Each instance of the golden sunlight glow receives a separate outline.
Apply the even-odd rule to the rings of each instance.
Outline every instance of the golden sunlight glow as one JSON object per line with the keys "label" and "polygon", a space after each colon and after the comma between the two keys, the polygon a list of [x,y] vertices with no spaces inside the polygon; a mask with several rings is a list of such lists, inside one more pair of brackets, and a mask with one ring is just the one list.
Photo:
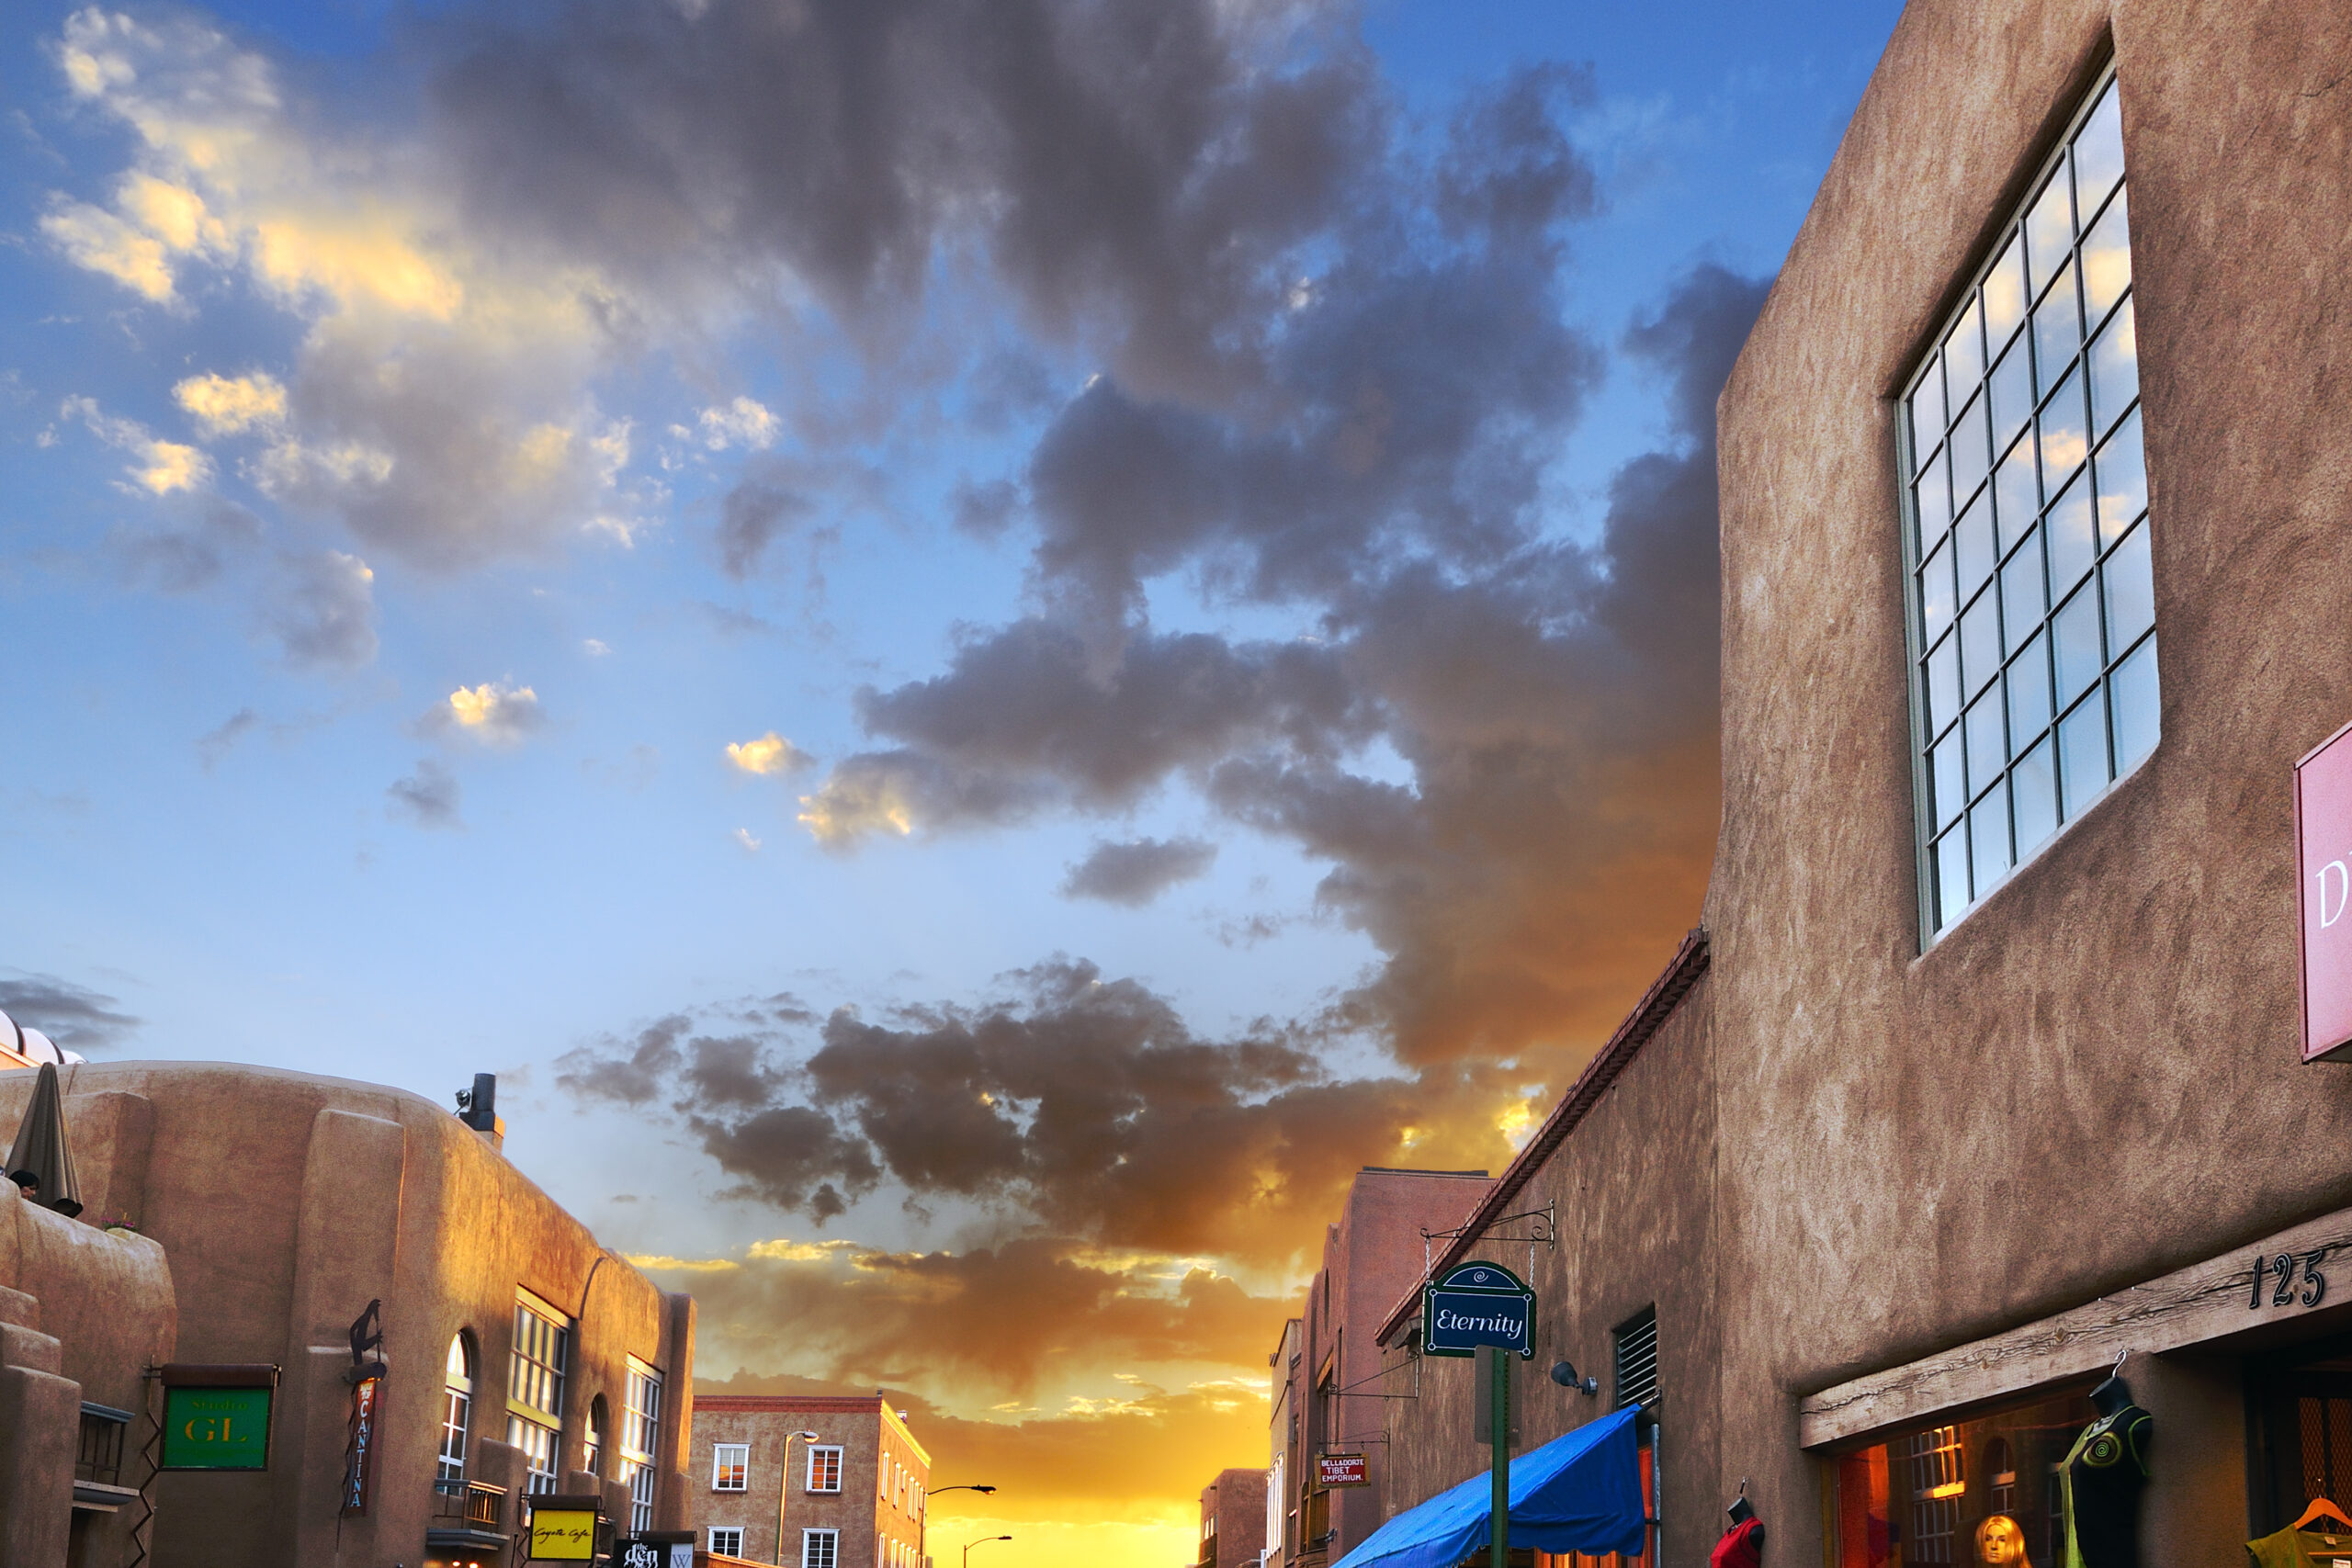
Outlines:
{"label": "golden sunlight glow", "polygon": [[757,739],[741,743],[727,743],[725,751],[729,762],[740,771],[757,775],[770,775],[789,773],[806,766],[809,760],[806,753],[772,729]]}
{"label": "golden sunlight glow", "polygon": [[277,423],[287,412],[286,389],[272,377],[258,373],[250,377],[225,378],[214,373],[183,379],[174,387],[175,398],[209,434],[216,436],[239,433],[261,423]]}
{"label": "golden sunlight glow", "polygon": [[175,284],[164,244],[112,214],[85,204],[65,205],[41,219],[40,230],[74,265],[114,279],[151,301],[161,302],[174,299]]}
{"label": "golden sunlight glow", "polygon": [[1515,1151],[1523,1147],[1532,1132],[1534,1122],[1533,1109],[1528,1101],[1520,1101],[1508,1108],[1496,1121],[1495,1126]]}
{"label": "golden sunlight glow", "polygon": [[191,490],[210,477],[210,461],[203,452],[192,446],[153,439],[146,443],[141,455],[143,462],[131,468],[132,478],[141,486],[159,497],[175,491]]}
{"label": "golden sunlight glow", "polygon": [[748,1250],[747,1257],[762,1259],[802,1262],[825,1261],[841,1252],[856,1250],[860,1244],[846,1240],[806,1243],[780,1237],[753,1244]]}
{"label": "golden sunlight glow", "polygon": [[469,729],[485,731],[513,728],[526,719],[537,702],[534,689],[485,682],[471,688],[461,687],[448,695],[448,710],[458,724]]}
{"label": "golden sunlight glow", "polygon": [[623,1255],[629,1264],[642,1269],[710,1273],[730,1271],[741,1266],[734,1260],[718,1258],[704,1259],[685,1259],[662,1255]]}

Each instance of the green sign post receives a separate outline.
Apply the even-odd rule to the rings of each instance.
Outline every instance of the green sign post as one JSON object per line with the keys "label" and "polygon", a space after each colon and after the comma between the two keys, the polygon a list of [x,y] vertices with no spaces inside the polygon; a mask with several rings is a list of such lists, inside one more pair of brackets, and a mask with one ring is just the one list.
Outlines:
{"label": "green sign post", "polygon": [[161,1469],[169,1470],[266,1470],[273,1392],[270,1387],[172,1386],[165,1389]]}
{"label": "green sign post", "polygon": [[1490,1539],[1489,1568],[1510,1568],[1509,1535],[1510,1359],[1507,1348],[1488,1345],[1478,1357],[1479,1370],[1490,1375],[1491,1427],[1488,1435],[1491,1444]]}

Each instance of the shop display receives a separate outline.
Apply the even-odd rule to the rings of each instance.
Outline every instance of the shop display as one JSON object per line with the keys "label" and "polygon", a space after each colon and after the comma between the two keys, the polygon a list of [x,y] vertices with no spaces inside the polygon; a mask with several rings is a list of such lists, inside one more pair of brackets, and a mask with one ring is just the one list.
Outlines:
{"label": "shop display", "polygon": [[1826,1479],[1834,1490],[1835,1568],[2062,1568],[2066,1540],[2063,1464],[2080,1431],[2101,1416],[2080,1388],[1894,1434],[1884,1441],[1839,1456]]}
{"label": "shop display", "polygon": [[1732,1525],[1710,1553],[1710,1568],[1759,1568],[1761,1549],[1765,1539],[1765,1529],[1746,1495],[1747,1481],[1742,1479],[1739,1494],[1725,1511]]}
{"label": "shop display", "polygon": [[2315,1498],[2291,1525],[2245,1545],[2254,1568],[2352,1568],[2352,1520],[2328,1498]]}
{"label": "shop display", "polygon": [[2132,1401],[2131,1391],[2119,1371],[2092,1391],[2090,1400],[2099,1417],[2085,1427],[2065,1456],[2061,1472],[2066,1532],[2063,1568],[2139,1568],[2139,1506],[2149,1474],[2148,1450],[2154,1417]]}

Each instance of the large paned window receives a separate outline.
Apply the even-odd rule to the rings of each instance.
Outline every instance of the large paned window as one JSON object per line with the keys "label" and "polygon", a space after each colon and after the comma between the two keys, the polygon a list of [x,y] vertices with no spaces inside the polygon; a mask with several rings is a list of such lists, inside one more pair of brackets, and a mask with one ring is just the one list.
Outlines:
{"label": "large paned window", "polygon": [[2117,88],[2111,74],[2094,90],[2075,126],[1994,246],[1994,254],[1905,393],[1900,443],[1905,471],[1906,558],[1911,562],[1924,935],[1946,929],[2156,746],[2159,719],[2154,618],[2125,182]]}
{"label": "large paned window", "polygon": [[508,1442],[526,1454],[527,1491],[533,1495],[556,1492],[570,1329],[568,1318],[557,1308],[528,1292],[518,1290],[508,1390]]}
{"label": "large paned window", "polygon": [[839,1531],[834,1529],[803,1529],[802,1534],[801,1568],[838,1568],[838,1551]]}
{"label": "large paned window", "polygon": [[2098,1415],[2080,1390],[2040,1398],[1959,1421],[1944,1420],[1895,1435],[1886,1441],[1838,1458],[1832,1477],[1835,1533],[1829,1552],[1836,1568],[1883,1568],[1898,1554],[1905,1568],[1975,1568],[1984,1563],[2052,1565],[2065,1561],[2066,1534],[2061,1470],[2075,1438]]}
{"label": "large paned window", "polygon": [[660,1372],[631,1357],[628,1361],[627,1403],[623,1416],[620,1443],[621,1466],[620,1478],[628,1484],[632,1500],[632,1530],[640,1534],[653,1527],[657,1467],[654,1461],[661,1416],[662,1378]]}
{"label": "large paned window", "polygon": [[740,1557],[743,1550],[743,1529],[740,1527],[711,1527],[708,1531],[707,1550],[713,1553]]}
{"label": "large paned window", "polygon": [[842,1449],[839,1446],[811,1446],[807,1450],[808,1467],[806,1491],[812,1493],[839,1493],[842,1489]]}

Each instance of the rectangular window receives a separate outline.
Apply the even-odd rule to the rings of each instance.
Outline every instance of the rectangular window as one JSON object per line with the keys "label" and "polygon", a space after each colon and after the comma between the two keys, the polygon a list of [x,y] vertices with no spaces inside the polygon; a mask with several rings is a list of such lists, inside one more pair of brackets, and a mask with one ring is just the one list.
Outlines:
{"label": "rectangular window", "polygon": [[1906,389],[1898,428],[1910,604],[1923,938],[1946,930],[2155,747],[2159,730],[2153,583],[2118,86],[2110,73],[2093,92],[2070,133],[1993,244],[1993,254]]}
{"label": "rectangular window", "polygon": [[740,1527],[711,1527],[708,1531],[707,1550],[712,1553],[741,1557],[743,1550],[743,1529]]}
{"label": "rectangular window", "polygon": [[713,1490],[740,1492],[747,1490],[749,1444],[721,1444],[713,1446],[713,1474],[712,1486]]}
{"label": "rectangular window", "polygon": [[510,1368],[509,1404],[545,1425],[560,1427],[562,1418],[570,1328],[568,1316],[548,1303],[526,1292],[518,1291]]}
{"label": "rectangular window", "polygon": [[465,1469],[465,1458],[470,1406],[470,1393],[456,1385],[446,1389],[436,1469],[436,1479],[444,1481],[462,1480]]}
{"label": "rectangular window", "polygon": [[535,1495],[558,1490],[557,1454],[560,1439],[558,1430],[509,1412],[506,1442],[523,1451],[526,1461],[526,1491]]}
{"label": "rectangular window", "polygon": [[807,1450],[808,1461],[806,1490],[811,1493],[838,1493],[842,1490],[842,1450],[840,1446],[813,1446]]}
{"label": "rectangular window", "polygon": [[2067,1552],[2060,1484],[2064,1461],[2079,1434],[2098,1416],[2082,1389],[1980,1414],[1973,1419],[1930,1423],[1835,1461],[1831,1476],[1835,1527],[1830,1556],[1837,1568],[1875,1568],[1887,1561],[1896,1542],[1906,1568],[1986,1562],[2062,1562]]}
{"label": "rectangular window", "polygon": [[833,1529],[803,1529],[802,1534],[800,1568],[838,1568],[838,1531]]}
{"label": "rectangular window", "polygon": [[1659,1395],[1657,1318],[1651,1307],[1612,1332],[1612,1382],[1616,1407],[1656,1404]]}
{"label": "rectangular window", "polygon": [[620,1479],[628,1484],[632,1501],[631,1530],[641,1533],[653,1527],[655,1482],[658,1474],[653,1454],[658,1443],[662,1384],[661,1372],[632,1357],[628,1361],[627,1394],[620,1436]]}

